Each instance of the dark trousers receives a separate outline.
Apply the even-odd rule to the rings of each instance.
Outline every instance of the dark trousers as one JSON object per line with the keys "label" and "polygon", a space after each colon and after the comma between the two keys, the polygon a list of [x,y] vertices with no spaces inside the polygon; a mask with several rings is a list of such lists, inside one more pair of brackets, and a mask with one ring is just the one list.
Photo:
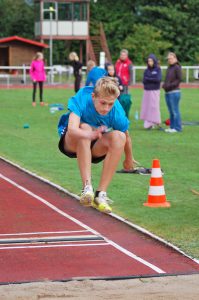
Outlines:
{"label": "dark trousers", "polygon": [[33,82],[33,96],[32,101],[35,102],[36,93],[37,87],[37,83],[39,84],[40,99],[40,102],[44,101],[43,100],[43,82],[40,81],[38,82]]}
{"label": "dark trousers", "polygon": [[123,85],[123,91],[122,89],[121,94],[128,94],[128,85]]}
{"label": "dark trousers", "polygon": [[76,77],[75,75],[75,79],[74,86],[75,92],[78,92],[79,88],[80,90],[80,85],[82,76],[81,75],[77,75]]}

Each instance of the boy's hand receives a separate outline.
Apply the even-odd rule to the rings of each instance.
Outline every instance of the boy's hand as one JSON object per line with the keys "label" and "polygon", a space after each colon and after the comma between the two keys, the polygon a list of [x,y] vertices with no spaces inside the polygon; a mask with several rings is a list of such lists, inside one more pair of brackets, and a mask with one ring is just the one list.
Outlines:
{"label": "boy's hand", "polygon": [[132,170],[136,167],[135,166],[139,165],[139,162],[135,161],[134,159],[128,160],[125,159],[123,163],[123,166],[124,170],[128,170],[127,171]]}
{"label": "boy's hand", "polygon": [[99,128],[93,130],[93,131],[90,132],[90,138],[91,140],[100,139],[102,137],[102,133],[105,131],[105,127],[107,126],[102,126],[98,127]]}

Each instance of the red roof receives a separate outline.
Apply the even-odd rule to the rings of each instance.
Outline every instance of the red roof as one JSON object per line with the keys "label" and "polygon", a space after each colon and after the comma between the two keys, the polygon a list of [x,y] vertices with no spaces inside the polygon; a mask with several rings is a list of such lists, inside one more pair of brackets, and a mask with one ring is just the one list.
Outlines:
{"label": "red roof", "polygon": [[0,39],[0,44],[12,41],[19,41],[29,44],[44,48],[48,48],[49,46],[46,44],[35,41],[28,39],[17,36],[11,36],[13,37],[9,37]]}

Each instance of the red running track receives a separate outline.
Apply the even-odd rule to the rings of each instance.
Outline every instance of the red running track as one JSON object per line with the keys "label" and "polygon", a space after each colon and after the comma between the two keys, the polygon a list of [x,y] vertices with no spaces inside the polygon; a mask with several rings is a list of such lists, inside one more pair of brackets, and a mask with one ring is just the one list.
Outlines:
{"label": "red running track", "polygon": [[169,247],[141,233],[124,223],[90,208],[82,207],[77,200],[2,160],[0,160],[0,236],[0,284],[52,280],[90,279],[101,279],[126,278],[199,273],[199,264]]}

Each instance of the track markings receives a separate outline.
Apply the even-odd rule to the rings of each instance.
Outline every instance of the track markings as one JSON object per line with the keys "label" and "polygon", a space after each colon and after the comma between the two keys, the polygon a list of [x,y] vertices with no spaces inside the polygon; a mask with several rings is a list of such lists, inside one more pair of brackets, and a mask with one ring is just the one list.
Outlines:
{"label": "track markings", "polygon": [[[141,258],[114,242],[103,236],[99,233],[80,221],[69,215],[52,204],[50,203],[46,200],[27,189],[0,173],[0,178],[8,182],[12,185],[23,191],[29,195],[33,197],[50,208],[66,218],[72,221],[80,226],[85,229],[93,233],[94,235],[102,237],[105,241],[106,242],[124,254],[130,257],[148,267],[160,274],[162,274],[166,273],[166,272],[156,266]],[[45,246],[48,247],[50,246]]]}
{"label": "track markings", "polygon": [[86,235],[82,236],[65,236],[47,237],[43,237],[25,238],[18,238],[12,239],[14,238],[6,239],[0,239],[0,245],[5,244],[16,244],[27,243],[25,244],[32,243],[48,243],[55,242],[82,241],[95,241],[104,240],[103,238],[98,236],[92,235]]}
{"label": "track markings", "polygon": [[104,242],[102,243],[98,243],[80,244],[65,244],[47,245],[32,245],[16,246],[0,247],[0,250],[5,250],[26,249],[43,248],[53,248],[70,247],[83,247],[100,246],[111,246],[108,243]]}
{"label": "track markings", "polygon": [[77,233],[85,233],[89,231],[87,230],[77,230],[75,231],[57,231],[41,232],[34,232],[18,233],[14,233],[4,234],[0,234],[0,238],[6,236],[17,236],[38,235],[49,234],[47,235],[56,234],[54,235],[58,234]]}

